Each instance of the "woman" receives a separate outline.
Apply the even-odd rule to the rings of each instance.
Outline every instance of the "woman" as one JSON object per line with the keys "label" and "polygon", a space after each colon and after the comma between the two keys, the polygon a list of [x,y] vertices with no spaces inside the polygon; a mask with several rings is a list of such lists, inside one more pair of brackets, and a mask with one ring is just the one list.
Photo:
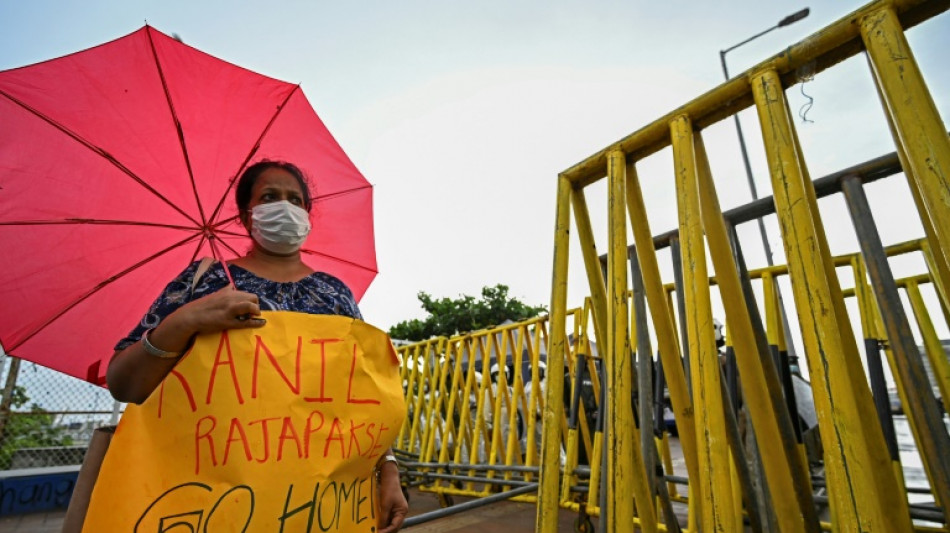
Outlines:
{"label": "woman", "polygon": [[[118,343],[106,375],[110,392],[119,401],[141,403],[158,387],[197,335],[230,329],[262,327],[265,323],[260,310],[282,310],[318,314],[333,314],[362,319],[351,291],[343,282],[328,274],[314,271],[301,261],[300,248],[310,231],[309,212],[312,202],[306,180],[298,167],[284,162],[264,161],[247,168],[236,186],[236,199],[240,220],[252,238],[253,246],[247,255],[229,262],[229,274],[219,262],[203,273],[199,272],[199,262],[194,263],[170,283],[130,335]],[[391,452],[386,452],[379,465],[380,508],[385,526],[378,533],[391,533],[400,528],[409,508],[400,486],[398,469]]]}

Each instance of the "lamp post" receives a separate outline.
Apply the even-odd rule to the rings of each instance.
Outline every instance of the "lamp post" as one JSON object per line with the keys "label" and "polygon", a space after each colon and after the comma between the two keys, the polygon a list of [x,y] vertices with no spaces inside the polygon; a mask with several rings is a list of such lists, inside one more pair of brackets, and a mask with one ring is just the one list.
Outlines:
{"label": "lamp post", "polygon": [[[793,343],[782,297],[777,281],[773,279],[779,306],[782,310],[781,315],[783,332],[786,340],[787,359],[780,353],[776,354],[776,365],[783,376],[783,388],[791,389],[790,365],[797,365],[797,358]],[[764,35],[776,29],[790,25],[807,17],[810,11],[808,7],[782,18],[777,24],[719,52],[724,76],[727,82],[730,78],[725,57],[727,53]],[[759,199],[738,114],[733,115],[735,123],[748,184],[753,201]],[[738,410],[738,375],[734,356],[728,358],[726,369],[727,384],[733,399],[734,407]],[[763,219],[759,217],[757,222],[768,266],[774,266],[772,251],[767,238]],[[796,436],[800,438],[796,407],[791,413],[793,424],[796,429]],[[794,390],[786,390],[786,396],[793,398]],[[795,404],[792,400],[790,408]]]}
{"label": "lamp post", "polygon": [[[730,47],[719,52],[724,76],[727,82],[730,78],[725,57],[727,53],[764,35],[776,29],[790,25],[803,19],[808,16],[810,9],[805,8],[781,19],[777,24]],[[753,201],[759,199],[753,176],[738,114],[733,115],[738,135],[742,157],[749,187]],[[767,264],[773,266],[773,258],[771,248],[768,242],[762,217],[757,219],[761,237],[766,254]]]}

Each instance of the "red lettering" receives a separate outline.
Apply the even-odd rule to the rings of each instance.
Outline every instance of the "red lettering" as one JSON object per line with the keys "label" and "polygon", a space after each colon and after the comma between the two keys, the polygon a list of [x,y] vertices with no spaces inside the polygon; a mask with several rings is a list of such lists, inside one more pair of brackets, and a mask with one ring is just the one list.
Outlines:
{"label": "red lettering", "polygon": [[379,405],[381,401],[373,399],[360,399],[352,397],[352,391],[353,377],[355,373],[357,358],[357,345],[353,344],[353,353],[350,373],[349,378],[349,383],[347,395],[347,403],[356,404],[374,404]]}
{"label": "red lettering", "polygon": [[295,366],[294,384],[292,383],[285,373],[272,353],[267,347],[259,335],[255,335],[256,343],[254,358],[254,364],[252,372],[252,398],[257,398],[258,373],[260,356],[261,351],[263,351],[271,363],[274,368],[293,393],[299,395],[300,391],[300,365],[302,346],[302,338],[298,336]]}
{"label": "red lettering", "polygon": [[[366,428],[365,434],[369,437],[371,444],[376,444],[377,437],[372,434],[373,430],[377,424],[374,423],[369,423]],[[368,453],[373,451],[372,446]]]}
{"label": "red lettering", "polygon": [[330,443],[335,440],[339,441],[340,446],[341,458],[347,458],[344,443],[344,439],[342,431],[342,425],[340,419],[335,417],[329,431],[329,435],[326,440],[323,456],[327,458],[329,451]]}
{"label": "red lettering", "polygon": [[257,462],[262,463],[266,461],[269,457],[269,439],[267,425],[268,421],[280,420],[280,417],[274,417],[262,419],[254,420],[248,423],[249,426],[260,423],[262,427],[262,436],[264,452],[264,456],[259,459],[255,459]]}
{"label": "red lettering", "polygon": [[[303,457],[304,454],[301,448],[301,443],[294,427],[291,421],[290,417],[284,417],[278,444],[277,461],[282,460],[284,442],[292,439],[297,448],[298,458]],[[308,418],[308,430],[309,428],[309,416]]]}
{"label": "red lettering", "polygon": [[358,425],[354,425],[353,419],[349,421],[350,429],[350,435],[349,444],[348,455],[352,455],[352,449],[355,441],[357,449],[357,455],[362,457],[362,451],[359,444],[359,439],[358,439],[355,431],[365,426],[367,424],[363,423]]}
{"label": "red lettering", "polygon": [[[218,367],[226,364],[229,368],[235,393],[240,405],[244,403],[243,397],[241,393],[236,371],[234,364],[227,330],[221,332],[221,339],[213,366],[210,374],[207,394],[206,399],[206,405],[210,404],[217,371]],[[226,350],[228,358],[222,361],[221,356]]]}
{"label": "red lettering", "polygon": [[376,450],[382,450],[383,448],[380,444],[380,440],[383,433],[384,432],[390,429],[383,424],[381,422],[376,437],[373,442],[372,446],[368,452],[365,457],[369,458],[373,458],[377,457],[382,454]]}
{"label": "red lettering", "polygon": [[[198,420],[196,424],[195,437],[195,473],[197,476],[200,472],[200,441],[207,438],[207,443],[211,458],[212,465],[217,466],[213,440],[210,434],[216,427],[216,421],[215,417],[208,415]],[[210,421],[210,427],[202,434],[202,424],[205,420]]]}
{"label": "red lettering", "polygon": [[[249,463],[252,459],[250,448],[246,434],[240,422],[237,418],[232,418],[230,426],[223,459],[222,464],[227,464],[232,443],[240,440],[244,449],[245,457]],[[235,432],[239,434],[239,437],[235,437]]]}
{"label": "red lettering", "polygon": [[[185,393],[189,403],[192,413],[198,409],[190,386],[186,378],[180,373],[173,369],[169,373],[177,378]],[[167,380],[167,376],[161,383],[159,394],[158,419],[162,417],[162,410],[164,395],[165,384]]]}
{"label": "red lettering", "polygon": [[326,344],[329,343],[342,341],[342,339],[313,339],[309,342],[312,344],[319,344],[321,353],[321,365],[320,388],[319,396],[315,398],[311,397],[305,397],[304,400],[310,402],[324,403],[333,401],[333,399],[325,396],[326,364]]}
{"label": "red lettering", "polygon": [[[319,411],[312,411],[308,416],[305,429],[304,440],[304,444],[305,448],[304,457],[309,459],[310,443],[310,439],[311,435],[322,428],[325,422],[323,414]],[[312,425],[312,419],[314,415],[319,415],[320,419],[319,425],[314,429]]]}

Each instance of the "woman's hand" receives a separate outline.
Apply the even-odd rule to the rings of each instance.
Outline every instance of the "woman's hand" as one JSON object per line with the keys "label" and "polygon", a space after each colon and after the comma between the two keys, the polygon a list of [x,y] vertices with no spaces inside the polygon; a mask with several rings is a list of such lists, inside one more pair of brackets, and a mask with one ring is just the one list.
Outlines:
{"label": "woman's hand", "polygon": [[263,326],[267,322],[260,318],[259,300],[256,295],[237,290],[230,285],[211,294],[188,303],[167,318],[169,319],[180,320],[187,331],[191,331],[189,338],[195,334],[216,332],[228,329],[250,328]]}
{"label": "woman's hand", "polygon": [[377,533],[394,533],[400,529],[408,512],[408,503],[402,491],[397,464],[391,462],[385,462],[380,468],[379,488],[380,502],[380,512]]}
{"label": "woman's hand", "polygon": [[[196,334],[211,333],[229,329],[262,327],[267,322],[260,317],[259,301],[257,295],[237,290],[230,286],[188,303],[169,315],[148,334],[152,345],[164,351],[182,353],[187,349]],[[136,403],[143,403],[177,363],[178,358],[160,358],[147,354],[140,341],[114,354],[107,372],[107,384],[114,398],[120,401]]]}

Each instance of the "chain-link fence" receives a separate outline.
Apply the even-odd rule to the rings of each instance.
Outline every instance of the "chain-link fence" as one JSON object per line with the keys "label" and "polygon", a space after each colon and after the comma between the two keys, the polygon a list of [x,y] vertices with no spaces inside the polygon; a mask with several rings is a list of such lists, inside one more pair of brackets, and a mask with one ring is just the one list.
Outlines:
{"label": "chain-link fence", "polygon": [[78,379],[2,353],[0,350],[0,453],[0,470],[4,470],[81,464],[86,449],[95,429],[100,426],[117,423],[124,405],[114,401],[107,390]]}

